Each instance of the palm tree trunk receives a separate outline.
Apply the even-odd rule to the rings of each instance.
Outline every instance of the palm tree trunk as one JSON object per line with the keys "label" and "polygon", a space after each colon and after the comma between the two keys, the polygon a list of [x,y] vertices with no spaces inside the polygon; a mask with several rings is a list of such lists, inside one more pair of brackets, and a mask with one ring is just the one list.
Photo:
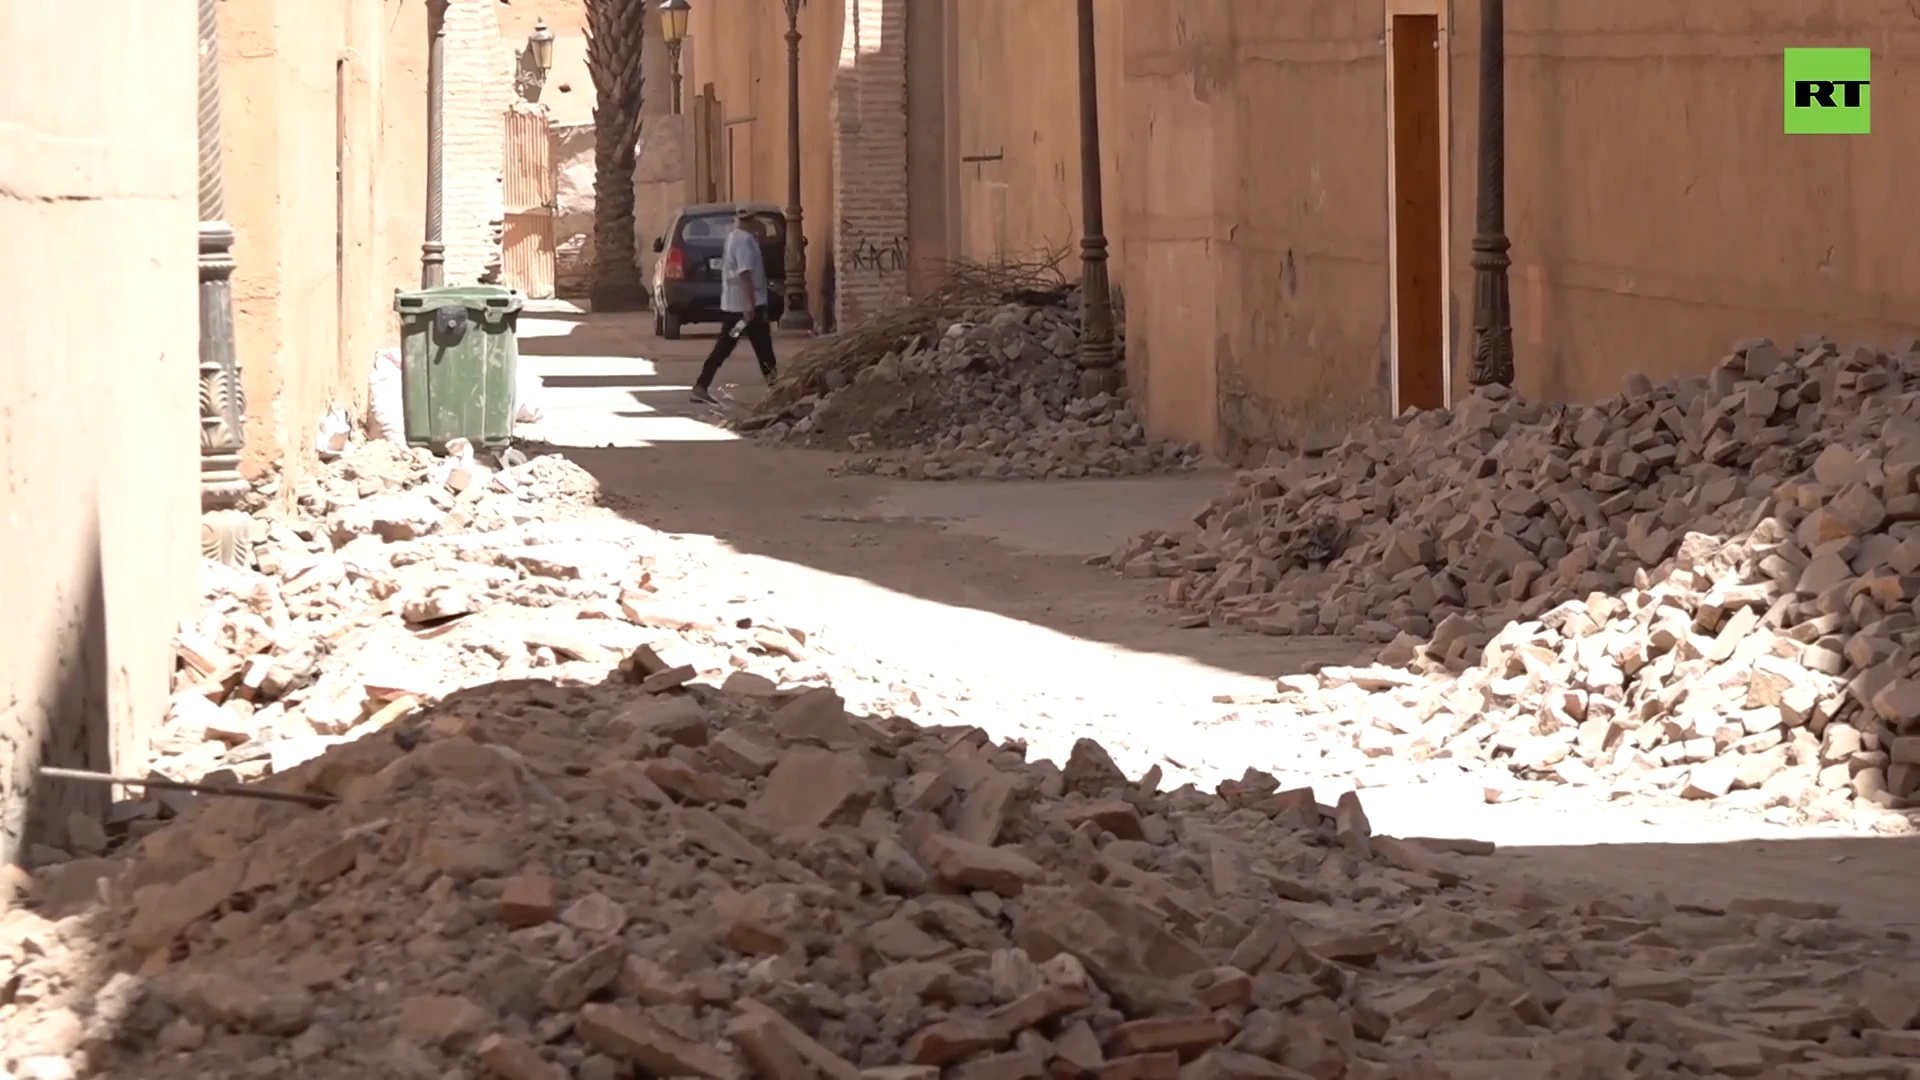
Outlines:
{"label": "palm tree trunk", "polygon": [[595,206],[594,253],[589,294],[594,311],[634,310],[642,306],[643,292],[635,243],[635,196],[633,180],[644,84],[641,61],[645,30],[646,0],[587,0],[588,65],[595,88]]}

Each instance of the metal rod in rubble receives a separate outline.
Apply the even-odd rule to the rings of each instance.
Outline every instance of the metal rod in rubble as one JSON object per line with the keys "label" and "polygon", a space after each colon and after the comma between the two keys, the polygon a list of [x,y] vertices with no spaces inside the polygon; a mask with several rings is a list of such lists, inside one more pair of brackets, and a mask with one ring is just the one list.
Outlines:
{"label": "metal rod in rubble", "polygon": [[332,805],[338,801],[335,797],[319,794],[274,791],[221,784],[194,783],[160,778],[135,778],[67,768],[41,767],[38,774],[46,778],[76,780],[92,783],[111,784],[148,789],[173,790],[191,793],[292,803],[318,808]]}

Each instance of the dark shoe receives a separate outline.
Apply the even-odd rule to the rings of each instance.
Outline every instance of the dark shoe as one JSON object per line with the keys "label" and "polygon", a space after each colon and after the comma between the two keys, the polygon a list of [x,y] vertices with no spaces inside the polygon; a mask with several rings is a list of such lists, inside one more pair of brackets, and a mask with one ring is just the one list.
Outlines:
{"label": "dark shoe", "polygon": [[707,388],[697,386],[692,389],[689,400],[694,403],[717,405],[718,401]]}

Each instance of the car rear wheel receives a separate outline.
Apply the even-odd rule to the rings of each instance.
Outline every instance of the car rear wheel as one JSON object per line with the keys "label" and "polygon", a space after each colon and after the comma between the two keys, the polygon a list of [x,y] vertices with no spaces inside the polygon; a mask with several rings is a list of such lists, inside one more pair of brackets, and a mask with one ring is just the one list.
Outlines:
{"label": "car rear wheel", "polygon": [[662,314],[659,318],[658,335],[666,340],[679,340],[681,336],[682,323],[679,316],[669,311]]}

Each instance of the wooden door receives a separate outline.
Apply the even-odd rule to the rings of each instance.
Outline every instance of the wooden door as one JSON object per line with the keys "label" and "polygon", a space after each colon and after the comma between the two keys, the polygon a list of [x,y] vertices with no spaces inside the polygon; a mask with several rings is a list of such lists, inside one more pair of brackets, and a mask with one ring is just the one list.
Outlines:
{"label": "wooden door", "polygon": [[507,284],[535,300],[554,297],[556,266],[556,249],[554,223],[555,181],[548,120],[542,111],[514,109],[506,117],[507,148],[504,180],[503,271]]}
{"label": "wooden door", "polygon": [[689,204],[720,202],[720,180],[725,174],[722,152],[724,142],[722,106],[717,96],[714,84],[708,82],[693,100],[691,109],[692,173],[686,199]]}
{"label": "wooden door", "polygon": [[1442,59],[1437,14],[1394,14],[1389,25],[1390,139],[1393,235],[1391,255],[1394,340],[1394,409],[1438,409],[1448,404],[1443,159]]}

